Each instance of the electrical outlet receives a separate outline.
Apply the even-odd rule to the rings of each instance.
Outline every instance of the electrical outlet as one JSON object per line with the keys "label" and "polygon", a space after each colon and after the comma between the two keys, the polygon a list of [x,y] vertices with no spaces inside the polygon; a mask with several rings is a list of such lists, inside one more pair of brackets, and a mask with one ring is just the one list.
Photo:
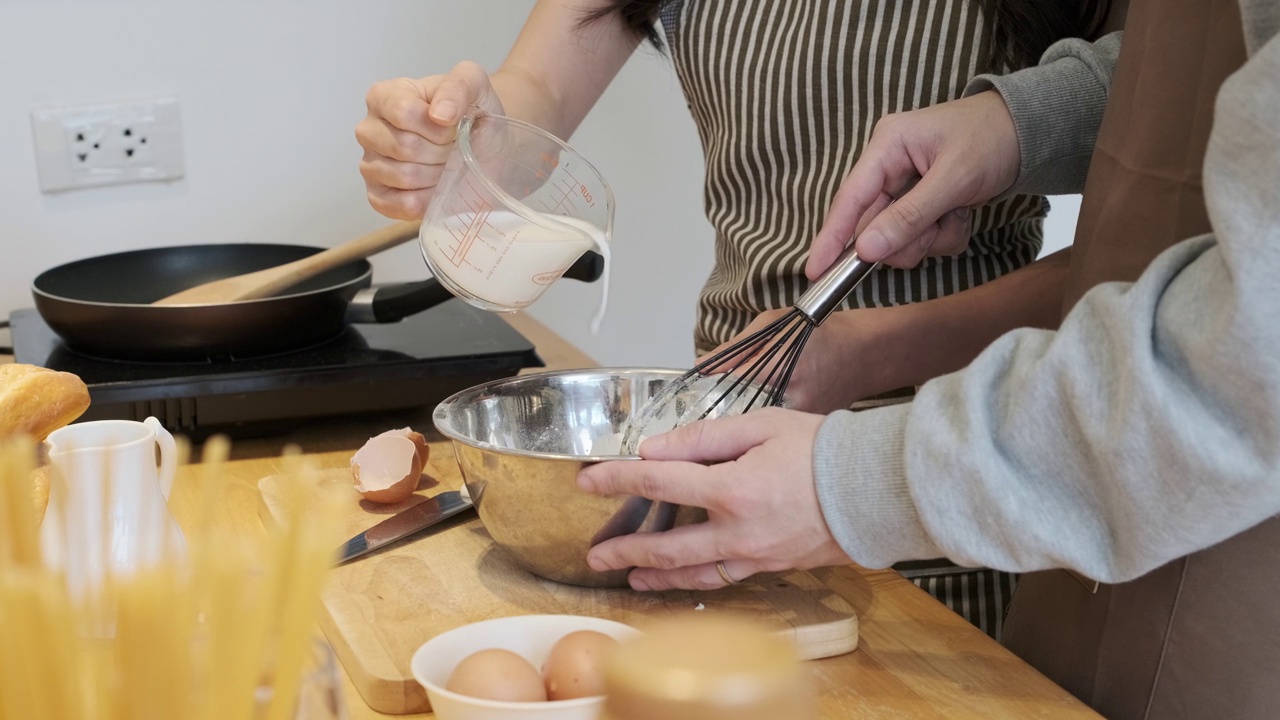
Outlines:
{"label": "electrical outlet", "polygon": [[126,183],[172,180],[183,176],[183,159],[180,122],[177,100],[171,97],[78,107],[42,108],[32,111],[32,121],[38,173],[42,192],[55,192],[79,188]]}

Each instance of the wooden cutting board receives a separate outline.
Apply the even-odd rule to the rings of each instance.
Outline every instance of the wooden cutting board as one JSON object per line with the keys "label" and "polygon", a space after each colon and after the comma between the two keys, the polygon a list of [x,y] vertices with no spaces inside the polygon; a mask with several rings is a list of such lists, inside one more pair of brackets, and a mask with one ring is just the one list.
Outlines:
{"label": "wooden cutting board", "polygon": [[[514,564],[494,542],[471,511],[458,520],[447,521],[439,531],[430,530],[334,569],[322,596],[321,627],[365,702],[374,709],[391,715],[429,711],[426,693],[410,674],[410,659],[421,643],[442,632],[474,621],[520,614],[581,614],[635,624],[670,613],[698,610],[705,612],[732,611],[759,616],[794,638],[806,660],[853,652],[858,640],[857,617],[846,601],[809,572],[760,575],[736,586],[710,592],[637,593],[628,589],[581,588],[540,579]],[[343,539],[361,532],[406,505],[387,507],[363,502],[353,488],[348,469],[325,471],[314,498],[337,498],[347,509],[341,518]],[[431,443],[432,460],[417,491],[421,496],[461,487],[461,479],[449,443]],[[283,503],[279,478],[273,475],[259,480],[261,516],[269,529],[275,526]]]}

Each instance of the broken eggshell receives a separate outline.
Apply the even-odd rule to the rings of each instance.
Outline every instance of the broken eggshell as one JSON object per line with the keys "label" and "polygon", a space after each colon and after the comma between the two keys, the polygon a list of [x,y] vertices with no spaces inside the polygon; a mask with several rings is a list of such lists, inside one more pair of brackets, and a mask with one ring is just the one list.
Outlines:
{"label": "broken eggshell", "polygon": [[392,504],[404,501],[415,491],[423,468],[423,457],[414,441],[406,436],[385,433],[370,439],[355,453],[350,462],[355,489],[366,499],[374,503]]}
{"label": "broken eggshell", "polygon": [[414,443],[424,469],[427,464],[429,459],[429,447],[425,438],[421,433],[414,431],[408,427],[404,427],[383,432],[378,436],[395,436],[406,437]]}

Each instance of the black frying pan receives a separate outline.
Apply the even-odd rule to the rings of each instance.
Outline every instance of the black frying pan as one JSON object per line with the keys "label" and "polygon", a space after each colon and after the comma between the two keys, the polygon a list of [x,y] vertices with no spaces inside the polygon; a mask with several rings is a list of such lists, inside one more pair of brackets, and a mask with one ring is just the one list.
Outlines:
{"label": "black frying pan", "polygon": [[[372,267],[363,259],[318,275],[280,296],[258,300],[203,305],[155,306],[151,302],[198,284],[276,266],[320,252],[322,248],[293,245],[253,244],[215,244],[168,247],[125,252],[80,260],[50,269],[33,280],[32,291],[38,313],[72,351],[103,358],[140,361],[211,360],[264,355],[305,348],[335,338],[349,322],[393,322],[446,301],[453,296],[434,279],[360,292],[372,284]],[[604,261],[597,253],[587,252],[564,276],[590,282],[601,276]]]}

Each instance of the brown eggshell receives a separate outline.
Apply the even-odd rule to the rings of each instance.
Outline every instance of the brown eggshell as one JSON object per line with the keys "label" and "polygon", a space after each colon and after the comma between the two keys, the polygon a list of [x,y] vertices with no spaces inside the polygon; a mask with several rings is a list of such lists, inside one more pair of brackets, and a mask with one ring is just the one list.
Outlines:
{"label": "brown eggshell", "polygon": [[542,675],[549,700],[563,700],[604,695],[605,687],[603,664],[608,655],[618,646],[618,641],[610,636],[593,630],[582,630],[569,633],[555,643],[543,664]]}
{"label": "brown eggshell", "polygon": [[371,438],[353,456],[350,463],[355,487],[365,499],[375,503],[392,504],[404,501],[413,493],[417,486],[422,470],[422,461],[414,442],[405,436],[383,435]]}
{"label": "brown eggshell", "polygon": [[498,701],[517,702],[534,702],[548,700],[542,678],[532,664],[516,653],[502,649],[488,649],[478,651],[465,658],[455,667],[444,687],[449,691],[476,698]]}
{"label": "brown eggshell", "polygon": [[414,442],[421,460],[424,469],[429,462],[429,447],[425,438],[421,433],[414,431],[408,427],[385,431],[382,435],[402,436],[407,438]]}

